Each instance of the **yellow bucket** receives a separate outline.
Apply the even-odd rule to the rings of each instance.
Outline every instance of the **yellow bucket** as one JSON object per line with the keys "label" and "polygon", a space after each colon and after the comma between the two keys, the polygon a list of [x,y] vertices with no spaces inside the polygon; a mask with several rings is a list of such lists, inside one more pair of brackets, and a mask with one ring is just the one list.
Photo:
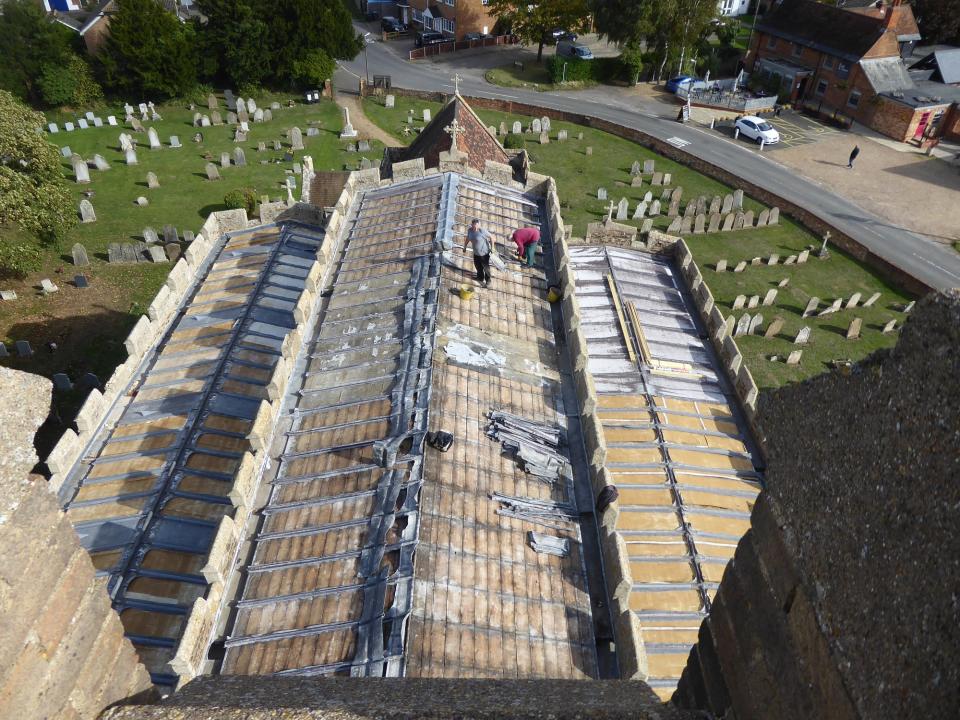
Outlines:
{"label": "yellow bucket", "polygon": [[468,301],[473,297],[474,293],[474,288],[471,286],[466,284],[462,284],[459,289],[459,293],[461,300]]}
{"label": "yellow bucket", "polygon": [[557,286],[551,286],[548,290],[547,300],[551,303],[555,303],[561,299],[562,295],[561,289]]}

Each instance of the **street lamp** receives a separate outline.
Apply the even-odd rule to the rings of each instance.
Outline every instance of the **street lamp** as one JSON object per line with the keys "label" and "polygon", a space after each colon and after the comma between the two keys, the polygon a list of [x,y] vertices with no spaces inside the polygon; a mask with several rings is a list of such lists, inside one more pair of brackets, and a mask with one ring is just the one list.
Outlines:
{"label": "street lamp", "polygon": [[365,84],[369,86],[369,76],[367,54],[367,46],[369,43],[370,32],[365,32],[363,36],[364,44],[364,51],[365,73]]}

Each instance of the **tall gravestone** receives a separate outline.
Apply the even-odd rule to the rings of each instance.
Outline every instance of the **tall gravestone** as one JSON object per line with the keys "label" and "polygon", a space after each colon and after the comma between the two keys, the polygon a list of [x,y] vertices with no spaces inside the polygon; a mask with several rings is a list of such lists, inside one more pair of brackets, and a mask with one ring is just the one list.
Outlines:
{"label": "tall gravestone", "polygon": [[299,127],[293,127],[290,131],[290,136],[291,148],[294,150],[302,150],[304,149],[302,132]]}
{"label": "tall gravestone", "polygon": [[89,199],[83,198],[79,205],[79,212],[82,223],[91,223],[96,221],[96,215],[92,204]]}
{"label": "tall gravestone", "polygon": [[74,171],[76,182],[81,184],[85,184],[90,182],[89,170],[87,164],[80,155],[74,154],[71,157],[71,163]]}
{"label": "tall gravestone", "polygon": [[148,131],[148,137],[151,150],[159,149],[163,147],[160,141],[159,136],[154,127],[150,127]]}
{"label": "tall gravestone", "polygon": [[234,149],[234,164],[238,167],[246,167],[246,160],[245,153],[243,148],[238,147]]}
{"label": "tall gravestone", "polygon": [[152,172],[147,172],[146,178],[148,189],[154,189],[159,188],[160,184],[158,178],[156,174]]}
{"label": "tall gravestone", "polygon": [[73,245],[71,252],[73,263],[77,267],[90,265],[86,249],[83,244],[78,243]]}
{"label": "tall gravestone", "polygon": [[205,170],[208,180],[212,181],[220,179],[220,175],[217,167],[213,162],[208,162],[205,167]]}

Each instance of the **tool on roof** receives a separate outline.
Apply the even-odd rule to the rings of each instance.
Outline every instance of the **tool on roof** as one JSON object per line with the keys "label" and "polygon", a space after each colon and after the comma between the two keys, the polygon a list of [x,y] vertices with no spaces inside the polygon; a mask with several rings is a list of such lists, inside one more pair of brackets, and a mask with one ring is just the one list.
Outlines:
{"label": "tool on roof", "polygon": [[558,529],[563,529],[566,523],[575,523],[577,519],[577,512],[575,507],[568,503],[549,500],[539,500],[531,498],[523,498],[504,495],[497,493],[491,493],[490,498],[502,505],[495,511],[499,515],[524,520]]}
{"label": "tool on roof", "polygon": [[567,442],[563,430],[556,426],[529,420],[506,412],[494,410],[489,413],[490,422],[487,428],[488,436],[501,442],[503,449],[513,454],[524,471],[537,477],[544,482],[552,483],[558,481],[561,477],[569,479],[571,475],[571,469],[568,461],[558,449]]}

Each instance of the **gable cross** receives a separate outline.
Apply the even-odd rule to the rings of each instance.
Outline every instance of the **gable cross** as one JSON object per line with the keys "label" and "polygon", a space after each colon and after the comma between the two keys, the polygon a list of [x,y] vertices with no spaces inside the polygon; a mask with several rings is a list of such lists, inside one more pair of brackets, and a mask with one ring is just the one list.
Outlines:
{"label": "gable cross", "polygon": [[455,154],[458,152],[457,141],[457,135],[465,133],[465,128],[462,127],[456,119],[454,119],[451,124],[445,127],[443,130],[451,136],[451,146],[450,150],[451,154]]}
{"label": "gable cross", "polygon": [[459,96],[459,85],[462,80],[462,78],[459,74],[455,74],[452,79],[454,83],[455,91],[455,95]]}

